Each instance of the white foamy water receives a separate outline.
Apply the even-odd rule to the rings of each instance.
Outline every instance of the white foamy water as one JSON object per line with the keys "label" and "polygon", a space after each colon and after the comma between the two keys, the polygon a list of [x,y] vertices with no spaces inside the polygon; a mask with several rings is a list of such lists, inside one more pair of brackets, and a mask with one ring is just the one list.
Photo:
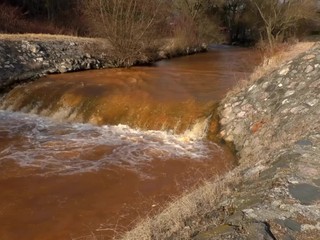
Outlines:
{"label": "white foamy water", "polygon": [[0,111],[0,164],[6,161],[13,161],[23,167],[31,167],[39,169],[45,174],[72,174],[82,172],[93,171],[111,164],[115,164],[134,168],[145,164],[154,159],[185,159],[202,160],[206,159],[216,151],[220,151],[219,146],[201,139],[206,128],[207,122],[197,123],[193,131],[189,131],[182,135],[175,135],[167,132],[159,131],[144,131],[136,130],[124,125],[112,126],[104,126],[100,127],[87,124],[82,124],[55,122],[49,119],[29,114]]}

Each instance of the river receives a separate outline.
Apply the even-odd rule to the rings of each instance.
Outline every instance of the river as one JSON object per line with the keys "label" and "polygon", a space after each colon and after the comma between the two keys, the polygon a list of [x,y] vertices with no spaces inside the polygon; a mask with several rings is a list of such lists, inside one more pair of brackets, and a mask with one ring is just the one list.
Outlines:
{"label": "river", "polygon": [[1,98],[0,123],[0,240],[86,239],[92,234],[103,239],[110,239],[116,233],[120,233],[131,228],[139,219],[157,212],[165,203],[204,180],[227,171],[236,165],[236,159],[230,150],[222,143],[208,140],[207,135],[217,134],[218,126],[215,109],[218,101],[242,78],[247,77],[260,60],[259,54],[251,49],[212,46],[207,53],[161,61],[151,66],[126,69],[109,69],[48,76],[15,88]]}

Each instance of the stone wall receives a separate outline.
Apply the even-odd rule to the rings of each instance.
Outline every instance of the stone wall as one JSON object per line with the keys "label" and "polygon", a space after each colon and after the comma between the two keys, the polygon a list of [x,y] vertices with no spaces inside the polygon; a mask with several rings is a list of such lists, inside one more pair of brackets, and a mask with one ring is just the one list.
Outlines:
{"label": "stone wall", "polygon": [[35,40],[30,41],[22,40],[2,40],[0,43],[0,91],[13,84],[23,81],[36,78],[49,73],[60,73],[98,68],[104,67],[107,64],[105,63],[103,53],[92,55],[89,45],[93,50],[97,43],[93,42],[89,42],[66,40],[49,40],[45,41]]}
{"label": "stone wall", "polygon": [[301,55],[243,90],[226,98],[220,105],[221,121],[221,134],[225,140],[233,142],[239,154],[239,167],[233,170],[241,175],[242,182],[235,187],[234,191],[226,202],[222,203],[223,209],[229,209],[221,224],[209,227],[207,231],[200,233],[194,238],[198,240],[221,239],[281,239],[285,240],[298,239],[320,239],[320,79],[320,44],[316,44],[311,50]]}
{"label": "stone wall", "polygon": [[[320,46],[318,43],[313,49],[280,67],[274,72],[260,79],[254,84],[235,95],[227,98],[222,102],[220,109],[221,114],[222,136],[228,141],[233,141],[237,148],[243,159],[250,155],[258,155],[261,150],[266,148],[279,149],[302,136],[312,130],[318,120],[316,115],[319,113],[320,93],[319,87],[320,69]],[[251,147],[256,145],[256,149]]]}

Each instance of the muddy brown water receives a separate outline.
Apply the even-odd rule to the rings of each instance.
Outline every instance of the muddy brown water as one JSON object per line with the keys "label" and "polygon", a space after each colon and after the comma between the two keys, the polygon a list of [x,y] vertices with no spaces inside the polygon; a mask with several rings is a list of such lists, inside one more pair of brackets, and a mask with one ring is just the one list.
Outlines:
{"label": "muddy brown water", "polygon": [[168,201],[203,180],[225,172],[234,166],[236,159],[226,146],[206,140],[205,135],[211,125],[212,108],[240,78],[246,77],[259,62],[259,54],[249,49],[226,47],[214,47],[206,53],[159,62],[153,66],[103,70],[49,76],[16,88],[1,99],[0,122],[0,240],[63,239],[83,239],[91,233],[109,240],[116,233],[122,232],[133,227],[137,220],[149,214],[156,213]]}

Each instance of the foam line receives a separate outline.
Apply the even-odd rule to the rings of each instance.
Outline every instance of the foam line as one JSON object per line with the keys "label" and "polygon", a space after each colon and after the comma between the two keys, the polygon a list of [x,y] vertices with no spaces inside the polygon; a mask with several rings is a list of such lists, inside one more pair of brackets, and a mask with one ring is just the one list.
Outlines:
{"label": "foam line", "polygon": [[[189,131],[187,135],[176,135],[162,131],[141,131],[137,129],[133,129],[125,125],[109,126],[95,126],[88,124],[81,124],[58,122],[42,117],[30,114],[18,113],[7,111],[0,111],[0,132],[5,130],[9,133],[5,140],[10,142],[10,146],[4,147],[0,145],[0,162],[6,159],[12,159],[21,166],[39,168],[45,173],[58,174],[71,174],[97,170],[102,167],[106,167],[110,164],[122,164],[130,166],[133,168],[145,164],[154,159],[191,159],[199,161],[206,159],[215,151],[220,149],[216,144],[205,141]],[[200,129],[205,129],[205,127],[200,127],[198,122],[195,128]]]}

